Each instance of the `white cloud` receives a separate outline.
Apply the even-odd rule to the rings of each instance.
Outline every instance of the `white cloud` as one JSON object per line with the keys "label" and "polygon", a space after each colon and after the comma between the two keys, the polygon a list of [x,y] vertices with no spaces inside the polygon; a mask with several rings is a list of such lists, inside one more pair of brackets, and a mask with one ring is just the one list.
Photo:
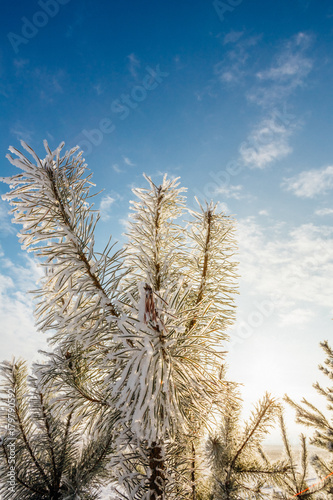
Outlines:
{"label": "white cloud", "polygon": [[123,156],[123,160],[126,165],[131,166],[136,166],[136,164],[131,161],[129,157]]}
{"label": "white cloud", "polygon": [[0,198],[0,231],[4,234],[14,234],[17,232],[14,227],[10,220],[10,217],[8,213],[10,208],[7,202],[3,202]]}
{"label": "white cloud", "polygon": [[255,86],[247,95],[248,99],[264,109],[267,116],[260,121],[249,134],[246,140],[240,147],[240,158],[245,165],[251,168],[264,168],[271,164],[288,156],[292,151],[289,139],[300,125],[295,116],[286,111],[286,100],[296,88],[304,84],[305,79],[313,67],[313,62],[304,54],[311,43],[311,37],[303,33],[299,33],[284,44],[283,49],[278,53],[273,62],[267,69],[257,72],[256,76],[260,84]]}
{"label": "white cloud", "polygon": [[111,207],[114,203],[115,202],[115,198],[110,195],[105,195],[101,200],[99,210],[101,218],[101,220],[106,221],[110,219],[111,215],[110,213]]}
{"label": "white cloud", "polygon": [[293,80],[292,85],[294,86],[300,83],[301,79],[305,77],[309,72],[312,68],[312,61],[297,54],[284,53],[283,55],[279,57],[277,64],[273,66],[267,70],[257,73],[258,79],[263,80],[273,80],[280,81]]}
{"label": "white cloud", "polygon": [[55,139],[53,135],[49,132],[47,131],[46,133],[49,139],[49,140],[54,141],[55,141]]}
{"label": "white cloud", "polygon": [[225,45],[231,43],[235,43],[243,36],[244,32],[244,31],[237,32],[232,30],[227,34],[224,36],[223,43]]}
{"label": "white cloud", "polygon": [[226,186],[221,186],[216,188],[216,194],[221,194],[227,198],[233,198],[237,200],[244,198],[244,196],[242,193],[243,186],[241,185],[224,185]]}
{"label": "white cloud", "polygon": [[15,263],[10,259],[6,257],[2,253],[1,265],[5,268],[7,275],[9,275],[13,278],[15,285],[19,290],[24,289],[24,290],[31,289],[35,289],[38,281],[42,275],[42,270],[35,260],[31,258],[24,255],[25,265],[20,265]]}
{"label": "white cloud", "polygon": [[112,166],[113,170],[117,173],[119,173],[123,172],[119,167],[119,165],[117,164],[113,164]]}
{"label": "white cloud", "polygon": [[267,69],[257,72],[256,77],[261,84],[248,93],[248,99],[265,108],[270,108],[278,103],[287,99],[298,87],[303,86],[308,75],[313,67],[313,62],[310,58],[306,56],[306,51],[309,47],[311,43],[311,37],[304,33],[299,33],[284,44],[282,50],[278,53],[273,62]]}
{"label": "white cloud", "polygon": [[28,291],[36,288],[36,283],[41,273],[33,259],[25,257],[25,265],[19,265],[7,258],[2,258],[0,262],[0,301],[1,333],[1,359],[11,359],[12,356],[25,358],[30,360],[39,358],[38,349],[46,349],[46,335],[38,332],[35,326],[33,314],[34,307],[32,298]]}
{"label": "white cloud", "polygon": [[294,87],[300,85],[311,70],[313,66],[313,61],[305,55],[305,51],[309,48],[312,38],[307,34],[301,32],[286,42],[285,46],[281,52],[277,56],[273,64],[266,70],[257,73],[258,80],[289,81],[293,88]]}
{"label": "white cloud", "polygon": [[244,76],[244,72],[241,68],[241,63],[235,63],[231,65],[225,65],[222,63],[218,63],[214,68],[214,72],[218,77],[219,82],[224,83],[239,83]]}
{"label": "white cloud", "polygon": [[293,151],[289,143],[289,138],[292,132],[292,128],[288,127],[282,123],[280,123],[273,115],[272,117],[262,120],[252,132],[244,143],[240,147],[240,153],[241,161],[247,166],[251,168],[259,168],[263,169],[272,163],[285,157]]}
{"label": "white cloud", "polygon": [[284,327],[296,325],[302,325],[307,323],[314,318],[315,314],[313,310],[302,308],[296,308],[288,312],[285,312],[281,317],[280,322],[280,326]]}
{"label": "white cloud", "polygon": [[[232,31],[223,36],[222,43],[226,48],[223,58],[214,64],[213,69],[214,76],[205,86],[202,90],[193,92],[200,102],[206,94],[214,99],[219,95],[221,83],[225,87],[226,85],[233,86],[243,83],[245,77],[249,76],[253,72],[252,67],[249,61],[251,57],[253,47],[257,45],[262,36],[253,36],[247,37],[243,31],[239,32]],[[221,34],[217,36],[222,37]]]}
{"label": "white cloud", "polygon": [[229,83],[238,81],[242,74],[238,69],[234,67],[232,70],[222,72],[219,76],[221,82]]}
{"label": "white cloud", "polygon": [[294,115],[287,113],[286,108],[287,99],[291,96],[295,89],[303,85],[313,66],[313,62],[305,53],[311,43],[311,37],[304,33],[299,33],[286,42],[269,67],[256,73],[257,82],[253,89],[247,94],[247,98],[264,110],[267,116],[258,123],[240,148],[240,157],[244,164],[252,168],[264,168],[274,162],[283,159],[293,151],[289,140],[300,124]]}
{"label": "white cloud", "polygon": [[329,215],[333,215],[333,209],[331,208],[322,208],[324,209],[319,209],[315,211],[315,214],[321,216]]}
{"label": "white cloud", "polygon": [[[240,249],[239,254],[241,282],[251,290],[251,294],[256,297],[263,296],[271,301],[279,318],[280,323],[287,323],[294,324],[309,321],[313,314],[318,314],[318,308],[327,308],[328,314],[332,314],[333,308],[332,298],[333,294],[333,255],[332,251],[333,241],[333,228],[329,226],[317,226],[313,224],[305,224],[286,231],[285,227],[278,222],[268,227],[258,224],[254,216],[239,220],[237,237]],[[303,310],[312,311],[307,313]]]}
{"label": "white cloud", "polygon": [[125,229],[127,232],[130,228],[130,216],[133,214],[128,214],[128,218],[126,219],[123,218],[119,219],[119,222]]}
{"label": "white cloud", "polygon": [[256,45],[260,39],[260,36],[254,36],[247,38],[242,38],[244,32],[231,32],[224,37],[224,44],[230,43],[234,44],[230,50],[226,54],[223,60],[214,65],[214,74],[217,75],[218,79],[221,83],[239,83],[248,72],[247,63],[250,56],[250,49]]}
{"label": "white cloud", "polygon": [[306,198],[312,198],[318,195],[326,194],[329,190],[333,189],[333,165],[319,169],[315,169],[301,172],[297,175],[290,178],[285,178],[282,185],[287,191],[293,192],[296,196]]}
{"label": "white cloud", "polygon": [[33,131],[30,130],[22,125],[22,124],[18,122],[10,129],[10,133],[13,134],[18,141],[23,140],[28,143],[30,143],[34,134]]}

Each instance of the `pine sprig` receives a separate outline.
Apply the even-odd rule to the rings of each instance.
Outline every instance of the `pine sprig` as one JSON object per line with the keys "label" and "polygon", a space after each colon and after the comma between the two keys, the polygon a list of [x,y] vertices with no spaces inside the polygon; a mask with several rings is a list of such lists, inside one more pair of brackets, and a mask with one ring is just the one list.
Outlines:
{"label": "pine sprig", "polygon": [[[78,336],[88,342],[92,328],[102,336],[108,327],[107,318],[117,317],[118,313],[113,303],[113,295],[118,280],[116,276],[119,269],[120,252],[111,253],[113,246],[108,246],[105,252],[98,257],[94,250],[94,231],[98,218],[89,203],[91,183],[91,174],[85,176],[86,168],[81,152],[76,155],[77,147],[61,156],[62,143],[53,153],[44,143],[48,154],[44,160],[40,160],[30,147],[22,141],[22,146],[34,157],[35,164],[31,163],[22,153],[14,148],[9,148],[18,158],[7,155],[11,163],[21,169],[23,173],[3,181],[12,185],[12,191],[3,197],[13,205],[14,222],[22,224],[20,240],[24,247],[36,253],[47,273],[43,281],[43,288],[38,296],[41,300],[36,309],[39,327],[44,330],[57,329],[57,339],[67,335]],[[43,300],[47,294],[47,301]]]}

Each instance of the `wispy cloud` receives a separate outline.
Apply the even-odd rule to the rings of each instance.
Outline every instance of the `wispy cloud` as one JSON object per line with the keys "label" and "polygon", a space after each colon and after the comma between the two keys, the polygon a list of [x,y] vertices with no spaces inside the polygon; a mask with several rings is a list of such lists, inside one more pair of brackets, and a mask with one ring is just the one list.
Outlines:
{"label": "wispy cloud", "polygon": [[237,84],[241,82],[243,78],[248,72],[247,64],[249,57],[249,53],[250,49],[257,45],[261,37],[259,36],[245,37],[243,32],[234,32],[232,31],[224,37],[223,45],[230,45],[231,47],[226,53],[224,58],[216,64],[214,66],[214,73],[222,84]]}
{"label": "wispy cloud", "polygon": [[292,87],[299,85],[312,68],[312,61],[308,58],[306,58],[299,53],[295,54],[287,52],[278,58],[277,64],[265,71],[256,73],[259,80],[270,80],[279,82],[283,81],[287,81],[291,82]]}
{"label": "wispy cloud", "polygon": [[273,59],[272,64],[267,68],[257,72],[256,75],[257,83],[247,96],[249,100],[264,108],[270,108],[278,103],[287,99],[298,87],[303,86],[308,75],[313,67],[313,60],[307,56],[306,52],[309,48],[312,42],[312,37],[305,33],[299,33],[283,44],[283,47]]}
{"label": "wispy cloud", "polygon": [[6,98],[9,98],[9,96],[11,92],[11,86],[2,82],[1,84],[0,82],[0,95],[1,95]]}
{"label": "wispy cloud", "polygon": [[333,165],[319,169],[315,169],[301,172],[297,175],[290,178],[285,178],[282,185],[287,191],[290,191],[299,197],[306,198],[313,198],[318,195],[322,195],[333,189]]}
{"label": "wispy cloud", "polygon": [[122,169],[119,165],[119,163],[116,163],[112,164],[112,169],[117,173],[122,173],[126,171],[126,167],[135,167],[136,165],[130,158],[126,156],[122,156],[122,163],[123,161]]}
{"label": "wispy cloud", "polygon": [[29,83],[39,94],[40,99],[52,103],[55,97],[56,97],[64,92],[64,87],[67,77],[66,72],[60,68],[56,70],[50,70],[45,67],[39,67],[31,68],[25,64],[24,60],[19,60],[16,65],[16,69],[19,79]]}
{"label": "wispy cloud", "polygon": [[118,164],[113,164],[112,166],[113,170],[117,173],[121,173],[123,172],[120,168]]}
{"label": "wispy cloud", "polygon": [[232,198],[238,200],[244,198],[243,190],[243,186],[241,185],[224,185],[226,186],[221,186],[217,187],[216,192],[216,194],[220,194],[226,197],[227,198]]}
{"label": "wispy cloud", "polygon": [[102,221],[107,221],[108,219],[109,221],[112,216],[112,209],[114,205],[115,204],[123,199],[121,195],[114,191],[111,191],[103,196],[100,202],[99,209],[100,216]]}
{"label": "wispy cloud", "polygon": [[123,156],[123,160],[126,165],[129,166],[136,166],[136,164],[132,162],[130,158],[125,156]]}
{"label": "wispy cloud", "polygon": [[136,79],[138,76],[137,70],[140,68],[141,64],[139,60],[134,53],[129,54],[127,57],[129,61],[128,67],[131,75],[132,75],[132,77]]}
{"label": "wispy cloud", "polygon": [[283,327],[298,325],[303,325],[307,323],[312,320],[315,316],[315,311],[304,308],[296,308],[292,310],[283,314],[280,319],[280,325]]}
{"label": "wispy cloud", "polygon": [[127,219],[123,218],[119,219],[119,222],[123,227],[127,232],[130,228],[130,218],[131,214],[129,212]]}
{"label": "wispy cloud", "polygon": [[[222,58],[213,65],[213,76],[210,81],[206,84],[204,88],[195,92],[196,99],[200,101],[207,95],[213,98],[217,97],[220,91],[221,85],[224,87],[234,87],[243,83],[245,78],[253,73],[251,62],[252,49],[257,45],[261,38],[261,35],[257,36],[247,36],[245,31],[230,31],[221,39],[221,43],[224,47],[224,54]],[[221,34],[217,37],[221,38]]]}
{"label": "wispy cloud", "polygon": [[312,42],[312,37],[304,33],[299,33],[283,44],[283,46],[273,58],[272,63],[266,68],[256,73],[256,84],[247,95],[247,99],[256,104],[262,109],[264,116],[254,127],[245,141],[240,147],[240,160],[247,166],[251,168],[265,168],[273,163],[286,157],[293,151],[290,142],[291,137],[301,125],[301,121],[291,114],[286,112],[287,102],[295,89],[305,84],[305,81],[313,66],[313,61],[305,54]]}
{"label": "wispy cloud", "polygon": [[322,209],[317,209],[315,212],[316,215],[321,216],[329,215],[333,215],[333,209],[331,208],[324,208]]}
{"label": "wispy cloud", "polygon": [[18,141],[23,140],[28,143],[31,142],[33,137],[34,133],[33,131],[25,127],[19,122],[18,122],[10,129],[10,133],[13,134]]}
{"label": "wispy cloud", "polygon": [[231,30],[230,32],[225,35],[223,39],[223,43],[224,45],[231,44],[238,42],[239,39],[244,35],[244,31],[235,31]]}
{"label": "wispy cloud", "polygon": [[19,70],[26,67],[30,62],[30,60],[28,59],[14,59],[13,62],[13,66],[14,64],[15,68]]}
{"label": "wispy cloud", "polygon": [[30,60],[26,59],[15,59],[14,63],[18,77],[22,81],[27,83],[39,92],[40,98],[49,102],[53,102],[54,97],[64,92],[64,88],[67,78],[67,74],[64,69],[60,68],[52,70],[44,66],[38,66],[32,67],[30,64]]}
{"label": "wispy cloud", "polygon": [[103,92],[103,90],[101,84],[95,84],[97,85],[93,85],[93,88],[98,96],[102,94]]}
{"label": "wispy cloud", "polygon": [[289,127],[277,121],[275,117],[271,117],[262,120],[250,134],[245,142],[240,147],[240,157],[242,162],[247,166],[251,168],[258,168],[263,169],[272,163],[285,157],[293,151],[289,143],[289,138],[293,131],[293,128]]}
{"label": "wispy cloud", "polygon": [[0,198],[0,229],[3,234],[15,234],[16,231],[13,225],[10,220],[10,217],[8,213],[8,208],[9,210],[8,203],[3,202]]}
{"label": "wispy cloud", "polygon": [[274,80],[279,81],[283,80],[294,81],[295,78],[297,84],[306,76],[312,68],[313,61],[304,55],[304,51],[308,49],[312,41],[312,37],[305,33],[301,32],[296,35],[286,42],[285,46],[281,53],[277,55],[276,60],[267,70],[257,73],[257,77],[262,80]]}
{"label": "wispy cloud", "polygon": [[49,139],[49,140],[54,141],[55,139],[53,135],[48,131],[46,133]]}
{"label": "wispy cloud", "polygon": [[111,208],[115,201],[116,201],[115,198],[110,195],[105,195],[101,200],[99,208],[100,216],[101,216],[101,220],[106,221],[110,219],[111,215]]}

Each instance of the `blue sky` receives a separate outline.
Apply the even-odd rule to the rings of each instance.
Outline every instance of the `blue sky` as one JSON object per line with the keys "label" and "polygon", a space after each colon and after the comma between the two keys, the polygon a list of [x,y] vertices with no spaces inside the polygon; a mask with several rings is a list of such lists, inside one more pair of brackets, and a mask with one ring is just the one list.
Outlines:
{"label": "blue sky", "polygon": [[[229,377],[244,384],[245,410],[266,390],[280,397],[286,392],[297,400],[305,396],[318,405],[320,400],[310,385],[320,376],[316,365],[324,359],[318,341],[332,338],[333,254],[333,143],[332,139],[333,5],[328,1],[301,0],[273,2],[248,0],[161,2],[140,1],[102,2],[67,0],[4,2],[0,6],[1,41],[0,50],[0,150],[0,175],[11,175],[14,169],[5,158],[8,145],[18,146],[21,139],[25,140],[43,157],[43,138],[55,149],[63,139],[68,148],[80,144],[98,189],[105,189],[95,201],[102,215],[97,235],[102,247],[108,232],[121,242],[133,186],[144,185],[143,172],[153,176],[157,183],[164,172],[180,178],[188,190],[189,206],[195,207],[194,197],[218,200],[223,209],[236,217],[241,280],[237,322],[231,333],[233,340],[229,347]],[[11,225],[6,203],[1,200],[0,295],[2,358],[20,354],[31,360],[46,340],[34,331],[31,302],[25,291],[33,288],[37,269],[35,263],[21,251],[16,235],[17,228]],[[294,440],[299,431],[289,415],[289,425]]]}

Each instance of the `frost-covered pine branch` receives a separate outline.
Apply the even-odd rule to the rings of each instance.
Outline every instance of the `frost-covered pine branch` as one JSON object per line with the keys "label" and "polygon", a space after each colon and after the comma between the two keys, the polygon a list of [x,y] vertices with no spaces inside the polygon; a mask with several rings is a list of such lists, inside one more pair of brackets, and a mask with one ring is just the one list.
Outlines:
{"label": "frost-covered pine branch", "polygon": [[6,155],[11,163],[20,169],[22,173],[2,180],[11,185],[12,191],[3,197],[13,205],[14,222],[22,225],[20,240],[25,249],[35,252],[45,270],[45,276],[36,313],[39,327],[45,331],[52,330],[54,334],[54,340],[71,337],[89,344],[92,335],[95,342],[109,330],[109,318],[119,315],[112,300],[118,283],[116,276],[119,265],[119,252],[112,252],[112,246],[108,245],[102,255],[97,255],[94,250],[94,229],[98,219],[90,204],[91,173],[86,176],[86,166],[80,152],[75,156],[78,147],[60,156],[63,143],[52,153],[45,140],[46,156],[42,161],[31,148],[22,141],[22,146],[34,157],[35,164],[13,147],[9,150],[19,158]]}
{"label": "frost-covered pine branch", "polygon": [[[109,469],[110,456],[114,455],[114,435],[111,431],[109,419],[109,427],[105,429],[100,426],[88,435],[80,424],[75,423],[75,411],[62,416],[55,411],[53,404],[58,394],[50,391],[41,385],[39,378],[34,375],[28,380],[26,363],[20,360],[10,362],[4,362],[1,366],[1,404],[0,421],[1,435],[0,458],[0,489],[3,499],[31,500],[64,499],[73,500],[78,498],[90,500],[98,498],[100,489],[106,478],[109,482],[112,475]],[[13,488],[9,487],[10,467],[15,469]]]}
{"label": "frost-covered pine branch", "polygon": [[[286,396],[285,399],[296,411],[296,422],[314,429],[314,434],[309,442],[329,454],[327,459],[320,457],[317,454],[311,457],[311,462],[317,473],[320,478],[325,478],[324,483],[326,494],[333,494],[333,481],[331,473],[333,472],[333,386],[324,388],[317,382],[314,387],[320,395],[325,397],[327,401],[327,405],[328,415],[325,414],[304,398],[300,403],[296,403]],[[332,382],[333,378],[333,351],[327,341],[319,343],[326,354],[325,366],[320,365],[319,368]]]}
{"label": "frost-covered pine branch", "polygon": [[[267,484],[271,484],[288,470],[287,464],[282,462],[271,464],[268,460],[264,460],[259,450],[261,444],[281,411],[281,405],[273,398],[269,394],[265,394],[262,400],[258,402],[250,418],[245,424],[243,429],[240,421],[241,403],[239,396],[228,404],[222,413],[220,426],[217,433],[211,435],[207,443],[208,457],[211,468],[211,476],[208,482],[211,497],[215,500],[237,500],[241,498],[265,498],[262,488]],[[237,389],[230,384],[230,392],[237,394]]]}
{"label": "frost-covered pine branch", "polygon": [[[36,317],[40,328],[51,333],[51,341],[57,345],[47,362],[38,368],[41,384],[59,391],[62,397],[55,403],[55,410],[59,412],[81,412],[82,419],[93,427],[103,413],[107,422],[117,414],[117,462],[118,479],[130,499],[186,498],[187,492],[193,490],[197,465],[196,440],[214,425],[216,404],[226,398],[226,385],[219,374],[228,327],[235,320],[233,297],[236,290],[235,249],[233,221],[219,212],[212,204],[190,213],[190,220],[186,223],[179,219],[185,211],[185,198],[177,180],[164,179],[158,187],[148,178],[149,188],[133,190],[139,201],[132,203],[133,215],[125,249],[117,252],[109,244],[101,255],[94,251],[94,231],[98,218],[89,204],[91,181],[80,153],[76,154],[75,148],[61,156],[62,144],[53,153],[45,143],[47,156],[42,161],[26,144],[22,145],[33,156],[35,164],[14,148],[10,149],[18,158],[8,157],[23,173],[4,180],[13,188],[6,198],[12,203],[15,222],[22,224],[21,241],[26,248],[35,251],[46,271],[37,296]],[[186,450],[186,461],[180,459],[180,449]]]}
{"label": "frost-covered pine branch", "polygon": [[[317,495],[322,489],[321,485],[316,485],[312,488],[308,481],[310,463],[308,455],[308,450],[306,438],[302,433],[300,436],[300,445],[301,450],[298,457],[290,444],[284,419],[283,412],[280,413],[279,420],[284,451],[280,463],[285,464],[286,469],[284,474],[278,475],[272,478],[272,485],[278,487],[276,491],[274,487],[271,499],[287,500],[293,497],[304,499],[321,499],[322,497]],[[262,450],[259,450],[267,464],[271,464],[271,461],[267,458]]]}

